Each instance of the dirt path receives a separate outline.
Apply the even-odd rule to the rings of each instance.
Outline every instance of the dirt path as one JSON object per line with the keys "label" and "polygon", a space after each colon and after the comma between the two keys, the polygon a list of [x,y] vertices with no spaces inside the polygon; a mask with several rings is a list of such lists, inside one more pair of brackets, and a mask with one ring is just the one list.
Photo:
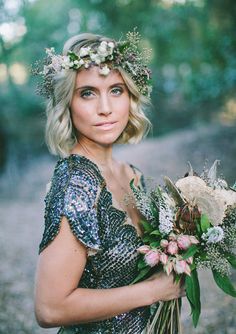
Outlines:
{"label": "dirt path", "polygon": [[[38,246],[43,230],[43,216],[45,185],[50,179],[55,162],[47,156],[36,159],[25,168],[17,185],[8,182],[9,187],[2,187],[6,189],[1,194],[0,211],[1,215],[0,254],[1,263],[0,270],[0,334],[25,334],[56,333],[56,329],[49,329],[45,330],[38,327],[33,314],[33,285]],[[216,128],[199,130],[182,132],[157,140],[148,140],[139,145],[133,147],[127,146],[116,148],[116,157],[128,161],[139,167],[145,174],[154,177],[159,183],[163,175],[167,175],[175,179],[186,172],[186,161],[190,160],[195,168],[200,172],[206,158],[211,162],[216,158],[221,158],[224,163],[223,170],[227,180],[232,180],[236,169],[236,162],[234,158],[236,152],[235,129],[229,128],[220,129]],[[233,317],[236,313],[236,302],[219,291],[214,285],[208,273],[202,271],[201,276],[202,306],[202,315],[198,330],[193,330],[190,322],[188,305],[184,302],[182,318],[185,334],[236,334],[236,321]],[[10,180],[2,179],[3,184]]]}

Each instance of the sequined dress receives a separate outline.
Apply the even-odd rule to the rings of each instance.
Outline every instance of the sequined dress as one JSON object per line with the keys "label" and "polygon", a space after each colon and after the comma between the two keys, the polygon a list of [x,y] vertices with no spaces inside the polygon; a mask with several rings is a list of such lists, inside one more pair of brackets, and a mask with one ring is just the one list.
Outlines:
{"label": "sequined dress", "polygon": [[[107,289],[129,285],[137,275],[137,263],[138,255],[136,249],[143,244],[134,225],[130,224],[128,214],[114,206],[111,193],[107,188],[104,178],[95,163],[83,156],[73,154],[68,157],[59,160],[55,168],[50,189],[45,198],[45,227],[42,240],[39,247],[39,253],[53,240],[59,231],[60,220],[63,215],[67,218],[73,233],[87,248],[87,262],[78,286],[82,288]],[[141,334],[146,326],[150,315],[150,307],[141,307],[105,320],[80,324],[61,328],[58,333],[101,334]],[[139,183],[144,184],[142,175]]]}

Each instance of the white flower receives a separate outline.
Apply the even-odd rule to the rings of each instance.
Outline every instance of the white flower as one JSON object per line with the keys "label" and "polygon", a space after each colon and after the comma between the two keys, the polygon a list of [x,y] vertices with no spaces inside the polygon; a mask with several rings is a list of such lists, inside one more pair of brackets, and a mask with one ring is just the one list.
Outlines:
{"label": "white flower", "polygon": [[90,66],[89,62],[86,61],[84,64],[84,66],[86,69],[89,68],[89,64]]}
{"label": "white flower", "polygon": [[89,55],[90,49],[90,47],[84,47],[80,49],[79,53],[79,57],[84,57],[88,55]]}
{"label": "white flower", "polygon": [[81,66],[85,64],[83,63],[85,63],[83,59],[81,59],[79,61],[79,65]]}
{"label": "white flower", "polygon": [[98,54],[92,53],[90,56],[91,60],[94,61],[98,66],[101,62],[101,58]]}
{"label": "white flower", "polygon": [[60,71],[62,67],[63,59],[61,56],[52,56],[51,61],[51,65],[55,72],[59,72]]}
{"label": "white flower", "polygon": [[216,243],[220,241],[224,238],[224,233],[223,229],[219,226],[215,226],[211,228],[208,228],[207,233],[205,233],[202,235],[202,239],[206,241],[207,245],[209,243]]}
{"label": "white flower", "polygon": [[69,56],[63,56],[62,59],[62,66],[64,69],[68,69],[72,67],[73,67],[74,63],[71,61]]}
{"label": "white flower", "polygon": [[159,229],[162,234],[168,234],[172,231],[173,227],[173,212],[170,206],[165,203],[163,204],[165,205],[161,205],[159,209]]}
{"label": "white flower", "polygon": [[214,190],[205,183],[200,177],[194,176],[188,176],[177,181],[176,186],[180,189],[181,193],[185,198],[192,206],[196,205],[202,214],[206,214],[213,225],[217,225],[221,224],[224,217],[226,207],[223,198],[216,198],[215,195]]}
{"label": "white flower", "polygon": [[109,55],[108,46],[106,41],[105,41],[101,42],[101,43],[97,49],[97,51],[98,55],[105,58],[106,57]]}
{"label": "white flower", "polygon": [[217,200],[219,199],[225,202],[225,206],[232,205],[236,204],[236,192],[232,190],[228,189],[229,190],[223,189],[215,189],[214,191],[214,195]]}
{"label": "white flower", "polygon": [[201,213],[203,213],[207,215],[211,223],[215,226],[221,224],[223,220],[225,215],[225,211],[228,205],[232,205],[236,204],[236,192],[231,190],[221,189],[214,189],[208,186],[200,177],[194,176],[188,176],[177,181],[176,186],[180,189],[181,193],[186,199],[189,203],[193,205],[197,205]]}
{"label": "white flower", "polygon": [[108,66],[106,65],[101,68],[99,68],[99,73],[102,75],[107,76],[110,72],[110,70]]}
{"label": "white flower", "polygon": [[114,42],[109,42],[108,45],[108,47],[114,49],[115,45]]}

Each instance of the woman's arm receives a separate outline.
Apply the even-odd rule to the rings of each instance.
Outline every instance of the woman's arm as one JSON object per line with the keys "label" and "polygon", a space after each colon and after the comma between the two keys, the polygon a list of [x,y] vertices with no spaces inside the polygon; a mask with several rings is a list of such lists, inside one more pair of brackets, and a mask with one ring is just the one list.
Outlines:
{"label": "woman's arm", "polygon": [[37,268],[35,290],[35,313],[38,323],[43,327],[57,327],[63,325],[68,325],[103,320],[131,310],[141,306],[149,305],[158,300],[171,299],[179,296],[180,292],[180,287],[173,283],[173,278],[165,275],[156,275],[151,279],[129,286],[107,289],[90,289],[77,287],[86,264],[86,247],[80,243],[71,232],[67,219],[63,217],[61,224],[60,232],[51,244],[40,254]]}

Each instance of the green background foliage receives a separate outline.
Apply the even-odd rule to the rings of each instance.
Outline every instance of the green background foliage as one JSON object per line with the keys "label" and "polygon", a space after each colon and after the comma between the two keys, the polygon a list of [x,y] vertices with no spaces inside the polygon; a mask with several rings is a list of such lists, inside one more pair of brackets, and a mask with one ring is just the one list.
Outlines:
{"label": "green background foliage", "polygon": [[[152,57],[151,64],[154,86],[152,96],[153,105],[149,114],[153,124],[153,135],[158,136],[174,130],[214,122],[226,122],[233,125],[236,117],[236,102],[235,98],[236,82],[236,2],[232,0],[114,0],[59,0],[55,1],[41,0],[1,0],[0,4],[1,8],[0,23],[0,106],[0,128],[1,156],[0,165],[3,166],[9,155],[24,150],[29,155],[45,150],[43,135],[45,119],[44,112],[45,103],[42,98],[35,94],[36,80],[29,73],[30,65],[44,56],[44,48],[54,46],[57,52],[61,52],[63,44],[69,36],[86,31],[107,35],[117,39],[136,26],[143,37],[143,46],[152,48]],[[20,72],[14,64],[18,64],[24,73]],[[22,75],[27,77],[22,79]]]}

